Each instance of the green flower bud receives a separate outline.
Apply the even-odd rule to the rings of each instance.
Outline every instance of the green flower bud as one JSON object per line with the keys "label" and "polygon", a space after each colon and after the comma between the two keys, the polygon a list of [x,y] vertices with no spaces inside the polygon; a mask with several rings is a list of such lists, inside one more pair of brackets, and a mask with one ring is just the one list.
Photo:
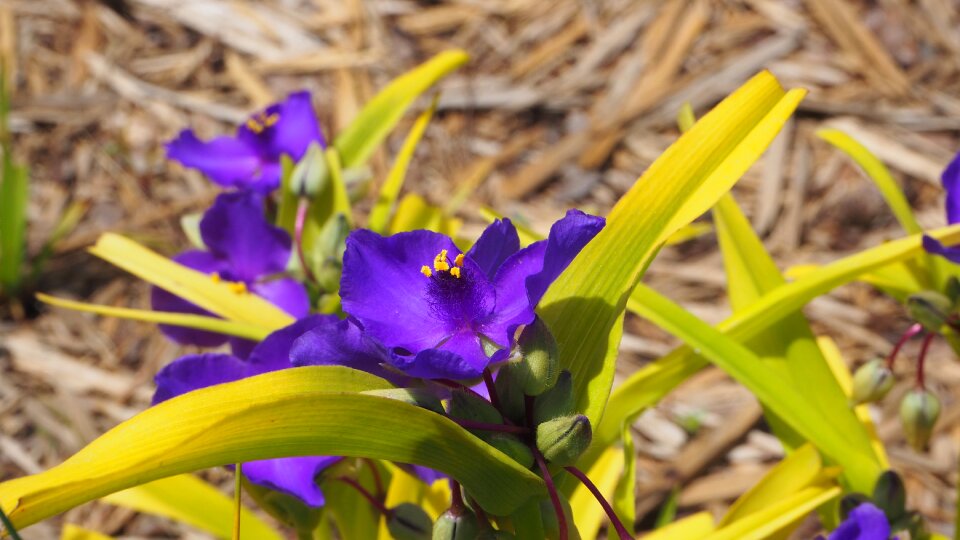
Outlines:
{"label": "green flower bud", "polygon": [[894,384],[894,375],[882,359],[874,359],[858,368],[853,376],[853,389],[851,399],[854,404],[858,405],[864,403],[879,401],[887,394]]}
{"label": "green flower bud", "polygon": [[[552,540],[559,540],[560,534],[559,523],[556,512],[550,499],[546,498],[539,501],[539,506],[543,529],[547,539]],[[559,495],[561,505],[566,521],[569,540],[580,540],[579,532],[573,522],[571,508],[569,502],[563,495]]]}
{"label": "green flower bud", "polygon": [[534,404],[534,411],[533,415],[535,424],[539,424],[558,417],[572,415],[575,411],[575,402],[572,385],[572,377],[569,371],[564,370],[560,373],[554,386],[542,394],[536,397]]}
{"label": "green flower bud", "polygon": [[896,520],[905,515],[906,515],[906,495],[904,483],[897,473],[891,470],[886,470],[879,476],[873,491],[873,501],[885,514],[891,520]]}
{"label": "green flower bud", "polygon": [[489,444],[502,452],[524,467],[530,469],[534,463],[534,457],[530,448],[514,435],[508,433],[494,432],[486,432],[482,438]]}
{"label": "green flower bud", "polygon": [[922,291],[911,295],[907,298],[906,305],[908,312],[913,319],[923,325],[928,331],[939,332],[942,327],[953,310],[952,302],[945,296],[935,291]]}
{"label": "green flower bud", "polygon": [[493,405],[484,399],[470,392],[458,389],[451,392],[451,398],[448,407],[450,417],[462,419],[477,422],[497,424],[502,424],[503,420],[502,416]]}
{"label": "green flower bud", "polygon": [[917,451],[923,451],[927,445],[932,434],[933,429],[940,412],[940,402],[934,394],[924,389],[913,389],[905,396],[900,407],[900,413],[904,434],[908,443]]}
{"label": "green flower bud", "polygon": [[329,179],[329,172],[322,148],[314,141],[309,146],[306,152],[299,162],[294,166],[289,182],[290,190],[295,196],[305,196],[313,198],[323,190]]}
{"label": "green flower bud", "polygon": [[523,388],[518,371],[519,362],[508,362],[499,368],[495,384],[495,390],[499,400],[500,407],[504,415],[517,424],[523,424],[525,417],[525,404]]}
{"label": "green flower bud", "polygon": [[311,508],[295,497],[250,482],[244,478],[243,483],[244,490],[255,500],[258,506],[283,524],[300,531],[312,531],[318,526],[321,516],[321,509]]}
{"label": "green flower bud", "polygon": [[428,390],[420,388],[394,388],[392,389],[386,389],[363,391],[362,394],[388,398],[403,402],[436,412],[440,414],[445,414],[445,412],[439,398]]}
{"label": "green flower bud", "polygon": [[860,505],[866,502],[870,502],[870,499],[861,493],[852,493],[845,496],[840,500],[839,507],[839,512],[841,521],[846,520],[849,514]]}
{"label": "green flower bud", "polygon": [[524,394],[534,396],[540,395],[555,384],[559,371],[557,343],[546,324],[537,317],[532,324],[526,326],[518,338],[518,344],[522,359],[517,365],[518,374]]}
{"label": "green flower bud", "polygon": [[387,522],[387,528],[392,537],[397,540],[430,540],[433,523],[427,514],[420,506],[410,503],[403,503],[391,509]]}
{"label": "green flower bud", "polygon": [[432,536],[433,540],[475,540],[479,534],[480,526],[478,519],[471,511],[465,510],[458,516],[448,510],[440,515],[434,524]]}
{"label": "green flower bud", "polygon": [[571,415],[550,420],[537,426],[536,435],[536,443],[538,448],[547,460],[561,466],[573,465],[579,457],[589,447],[592,437],[592,429],[588,418],[583,415]]}

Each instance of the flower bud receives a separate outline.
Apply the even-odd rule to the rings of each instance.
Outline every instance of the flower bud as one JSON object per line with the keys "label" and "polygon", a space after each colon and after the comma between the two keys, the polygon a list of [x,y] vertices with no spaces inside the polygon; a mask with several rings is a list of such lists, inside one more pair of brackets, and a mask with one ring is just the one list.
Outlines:
{"label": "flower bud", "polygon": [[559,370],[557,343],[547,326],[540,318],[536,318],[533,323],[525,327],[518,339],[518,344],[522,359],[517,365],[518,375],[523,391],[526,395],[537,396],[553,386],[556,382]]}
{"label": "flower bud", "polygon": [[445,412],[439,398],[428,390],[420,388],[392,388],[390,389],[371,390],[360,392],[363,394],[387,398],[403,402],[436,412],[440,414],[445,414]]}
{"label": "flower bud", "polygon": [[534,404],[534,422],[538,425],[554,418],[571,415],[575,412],[575,403],[572,385],[572,377],[569,371],[565,370],[560,373],[554,386],[542,394],[536,397]]}
{"label": "flower bud", "polygon": [[[560,537],[559,523],[556,512],[550,499],[546,498],[539,501],[539,506],[542,524],[546,539],[551,540],[558,540]],[[559,495],[562,509],[566,519],[568,535],[568,540],[580,540],[580,535],[573,521],[572,514],[569,502],[563,495]]]}
{"label": "flower bud", "polygon": [[402,503],[390,510],[390,514],[387,518],[387,528],[392,537],[397,540],[430,540],[433,526],[432,520],[420,506],[410,503]]}
{"label": "flower bud", "polygon": [[956,303],[960,298],[960,280],[955,276],[951,276],[948,280],[945,287],[945,292],[946,296],[951,300],[949,301]]}
{"label": "flower bud", "polygon": [[870,499],[861,493],[852,493],[845,496],[840,500],[839,507],[839,512],[841,521],[846,520],[851,512],[862,504],[865,503],[870,502]]}
{"label": "flower bud", "polygon": [[492,404],[472,393],[458,389],[451,392],[451,398],[448,407],[450,417],[477,422],[497,424],[502,424],[503,420],[502,416]]}
{"label": "flower bud", "polygon": [[525,404],[523,388],[518,375],[517,368],[518,362],[508,362],[501,366],[498,371],[495,383],[495,390],[498,397],[501,410],[505,416],[515,423],[520,424],[524,424],[525,414]]}
{"label": "flower bud", "polygon": [[878,401],[888,393],[894,384],[894,375],[882,359],[874,359],[859,367],[853,375],[853,387],[851,399],[855,405]]}
{"label": "flower bud", "polygon": [[492,432],[486,432],[482,438],[489,444],[502,452],[524,467],[529,469],[534,465],[534,457],[532,452],[528,446],[515,436],[508,433]]}
{"label": "flower bud", "polygon": [[309,507],[296,497],[250,482],[243,478],[243,489],[256,501],[257,505],[273,517],[282,523],[297,530],[312,531],[318,526],[321,516],[321,509]]}
{"label": "flower bud", "polygon": [[329,172],[323,151],[317,142],[313,142],[309,146],[305,154],[293,168],[289,184],[291,192],[296,196],[305,196],[313,198],[323,190],[329,178]]}
{"label": "flower bud", "polygon": [[589,447],[592,437],[592,429],[588,418],[583,415],[571,415],[553,419],[539,424],[536,431],[536,443],[538,448],[547,460],[561,466],[573,465],[579,457]]}
{"label": "flower bud", "polygon": [[927,331],[938,332],[945,323],[953,308],[951,301],[945,296],[937,292],[928,290],[919,292],[911,295],[907,298],[906,305],[909,315],[916,321],[922,324]]}
{"label": "flower bud", "polygon": [[897,473],[891,470],[886,470],[879,476],[873,491],[873,501],[893,522],[906,514],[906,495],[904,483]]}
{"label": "flower bud", "polygon": [[905,395],[900,407],[900,413],[904,434],[908,443],[917,451],[923,451],[927,445],[932,434],[933,429],[940,412],[940,402],[934,394],[924,389],[914,389]]}
{"label": "flower bud", "polygon": [[449,510],[440,515],[434,524],[432,536],[433,540],[475,540],[479,534],[480,526],[477,518],[474,513],[466,509],[459,515],[455,515]]}

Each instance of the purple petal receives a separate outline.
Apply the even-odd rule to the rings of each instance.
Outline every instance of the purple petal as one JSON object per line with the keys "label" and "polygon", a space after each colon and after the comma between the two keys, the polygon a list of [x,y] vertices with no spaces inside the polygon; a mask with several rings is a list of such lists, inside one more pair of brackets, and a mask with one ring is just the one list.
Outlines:
{"label": "purple petal", "polygon": [[393,362],[396,367],[412,376],[427,379],[446,379],[461,380],[479,377],[490,360],[484,355],[478,336],[471,332],[464,332],[453,336],[439,348],[423,350],[411,357],[394,356]]}
{"label": "purple petal", "polygon": [[231,355],[223,354],[206,353],[202,354],[184,356],[175,360],[159,371],[155,377],[157,388],[151,403],[156,404],[176,396],[198,389],[223,383],[239,380],[248,376],[249,366],[241,360]]}
{"label": "purple petal", "polygon": [[440,234],[427,231],[404,232],[386,238],[364,229],[351,232],[346,241],[340,292],[344,311],[359,321],[365,331],[389,348],[399,347],[415,352],[434,346],[447,336],[446,321],[438,319],[434,306],[429,302],[428,290],[431,280],[421,273],[421,267],[432,265],[435,256],[445,249],[454,256],[459,252],[450,239]]}
{"label": "purple petal", "polygon": [[341,459],[340,457],[322,456],[312,457],[293,457],[247,462],[242,465],[242,472],[253,483],[296,497],[311,507],[317,508],[324,504],[324,496],[319,487],[316,478],[323,470]]}
{"label": "purple petal", "polygon": [[167,154],[170,159],[177,161],[186,167],[198,169],[216,183],[228,187],[242,187],[258,174],[263,165],[260,155],[255,148],[236,138],[230,137],[218,137],[208,141],[202,141],[190,130],[184,130],[174,139],[166,144]]}
{"label": "purple petal", "polygon": [[475,262],[485,273],[489,279],[493,280],[496,273],[505,260],[520,249],[519,235],[509,219],[495,220],[483,232],[480,237],[467,253],[467,257]]}
{"label": "purple petal", "polygon": [[947,247],[937,240],[925,234],[922,239],[923,248],[929,253],[942,256],[955,263],[960,263],[960,246],[955,246]]}
{"label": "purple petal", "polygon": [[310,310],[310,302],[308,293],[304,285],[292,278],[286,278],[274,279],[253,284],[250,289],[256,294],[264,298],[293,316],[298,318],[306,316]]}
{"label": "purple petal", "polygon": [[605,224],[605,218],[588,215],[578,210],[569,210],[564,218],[558,221],[551,227],[544,256],[542,270],[530,276],[526,281],[527,292],[533,305],[538,304],[540,300],[554,280],[559,276],[586,245],[598,234]]}
{"label": "purple petal", "polygon": [[943,172],[941,178],[943,187],[946,192],[946,215],[948,224],[952,224],[960,222],[960,154],[957,154]]}
{"label": "purple petal", "polygon": [[200,223],[201,236],[208,249],[218,257],[228,262],[230,271],[226,278],[251,283],[263,276],[281,272],[285,269],[290,255],[291,239],[284,229],[270,225],[264,217],[262,199],[259,195],[248,192],[233,192],[219,195],[212,206],[204,215]]}
{"label": "purple petal", "polygon": [[846,520],[842,523],[829,535],[828,540],[886,540],[891,532],[889,523],[883,512],[877,507],[869,503],[863,503],[850,512]]}
{"label": "purple petal", "polygon": [[338,365],[360,370],[389,379],[396,379],[396,374],[384,369],[383,365],[389,363],[390,358],[385,349],[366,335],[349,319],[338,320],[334,316],[332,321],[328,319],[297,338],[290,351],[291,362],[294,366],[321,365]]}
{"label": "purple petal", "polygon": [[250,354],[247,361],[251,366],[251,374],[257,374],[291,367],[292,349],[294,344],[300,337],[316,328],[331,324],[338,321],[337,317],[332,315],[314,315],[299,320],[294,323],[272,333],[256,346]]}
{"label": "purple petal", "polygon": [[408,465],[408,467],[412,468],[415,475],[420,478],[423,482],[429,486],[438,480],[448,478],[448,476],[441,472],[427,467],[413,464]]}
{"label": "purple petal", "polygon": [[291,94],[285,101],[270,106],[262,112],[252,115],[249,121],[238,128],[238,138],[258,149],[270,162],[279,162],[281,155],[287,154],[295,161],[301,159],[311,142],[316,142],[322,147],[326,145],[320,130],[315,113],[313,109],[309,92],[302,91]]}
{"label": "purple petal", "polygon": [[[193,345],[204,347],[216,347],[227,341],[227,337],[220,334],[178,326],[160,324],[159,328],[166,336],[177,343]],[[156,287],[151,287],[151,305],[154,310],[161,311],[212,316],[217,316],[163,289]],[[174,261],[193,269],[204,273],[211,274],[224,271],[224,263],[209,252],[191,250],[174,257]]]}

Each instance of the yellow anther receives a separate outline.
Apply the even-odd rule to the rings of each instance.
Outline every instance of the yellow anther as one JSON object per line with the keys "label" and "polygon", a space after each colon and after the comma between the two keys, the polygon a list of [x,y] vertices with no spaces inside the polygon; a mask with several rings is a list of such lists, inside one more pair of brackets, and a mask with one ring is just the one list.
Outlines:
{"label": "yellow anther", "polygon": [[263,124],[266,128],[272,126],[278,122],[280,117],[279,113],[272,113],[263,117]]}
{"label": "yellow anther", "polygon": [[223,280],[218,272],[215,272],[210,275],[211,279],[214,283],[219,283]]}
{"label": "yellow anther", "polygon": [[256,134],[260,134],[264,129],[264,125],[259,122],[253,118],[247,119],[246,125],[250,130]]}
{"label": "yellow anther", "polygon": [[[464,262],[464,253],[463,255],[462,253],[457,255],[454,261],[454,265],[459,268],[463,266]],[[458,272],[457,277],[459,277],[459,273]]]}
{"label": "yellow anther", "polygon": [[459,267],[454,267],[450,269],[450,274],[456,278],[460,278],[461,276],[461,268]]}
{"label": "yellow anther", "polygon": [[228,285],[231,291],[236,294],[243,294],[247,292],[247,288],[244,282],[230,282]]}
{"label": "yellow anther", "polygon": [[430,268],[428,266],[424,265],[420,270],[420,271],[424,276],[428,278],[432,276],[432,272]]}
{"label": "yellow anther", "polygon": [[435,257],[434,262],[434,269],[439,272],[450,270],[450,266],[447,257],[448,251],[444,249]]}

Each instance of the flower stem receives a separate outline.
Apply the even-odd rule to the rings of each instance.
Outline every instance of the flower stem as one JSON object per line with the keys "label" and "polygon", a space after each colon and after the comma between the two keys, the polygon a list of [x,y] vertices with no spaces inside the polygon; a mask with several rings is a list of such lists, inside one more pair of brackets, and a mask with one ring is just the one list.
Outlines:
{"label": "flower stem", "polygon": [[573,466],[567,466],[565,469],[579,479],[595,497],[602,507],[621,540],[632,540],[633,536],[629,533],[606,499],[585,473]]}
{"label": "flower stem", "polygon": [[458,418],[449,418],[462,427],[469,429],[484,431],[491,431],[516,434],[525,435],[531,431],[527,428],[522,426],[517,426],[501,424],[481,422]]}
{"label": "flower stem", "polygon": [[9,535],[12,540],[22,540],[18,533],[7,516],[0,507],[0,520],[3,526],[2,531]]}
{"label": "flower stem", "polygon": [[488,366],[482,372],[483,380],[489,395],[491,404],[499,411],[502,411],[498,396],[496,390],[494,380]]}
{"label": "flower stem", "polygon": [[241,465],[242,464],[238,463],[235,466],[235,475],[234,512],[233,535],[233,540],[240,540],[241,510],[242,478]]}
{"label": "flower stem", "polygon": [[392,512],[372,494],[367,490],[358,482],[354,479],[347,476],[341,476],[336,479],[349,485],[362,495],[369,503],[383,515],[389,517]]}
{"label": "flower stem", "polygon": [[379,470],[374,460],[369,458],[363,458],[363,460],[370,468],[376,488],[376,498],[381,499],[385,497],[385,491],[383,481]]}
{"label": "flower stem", "polygon": [[921,389],[925,389],[925,382],[924,371],[925,361],[929,347],[935,334],[931,333],[924,337],[918,357],[916,381],[917,379],[917,386]]}
{"label": "flower stem", "polygon": [[310,282],[317,283],[317,280],[306,260],[303,247],[303,235],[305,222],[308,210],[311,202],[309,198],[301,196],[298,200],[294,229],[294,242],[298,259],[305,275]]}
{"label": "flower stem", "polygon": [[465,506],[461,490],[460,484],[450,477],[449,481],[451,493],[451,503],[449,511],[453,516],[458,517],[464,514],[465,510]]}
{"label": "flower stem", "polygon": [[568,540],[568,526],[561,502],[555,485],[542,453],[536,447],[532,447],[533,454],[543,477],[552,505],[557,516],[559,531],[559,540]]}
{"label": "flower stem", "polygon": [[915,323],[900,337],[887,359],[887,367],[892,370],[895,358],[908,340],[915,336],[923,330],[923,326],[919,323]]}

